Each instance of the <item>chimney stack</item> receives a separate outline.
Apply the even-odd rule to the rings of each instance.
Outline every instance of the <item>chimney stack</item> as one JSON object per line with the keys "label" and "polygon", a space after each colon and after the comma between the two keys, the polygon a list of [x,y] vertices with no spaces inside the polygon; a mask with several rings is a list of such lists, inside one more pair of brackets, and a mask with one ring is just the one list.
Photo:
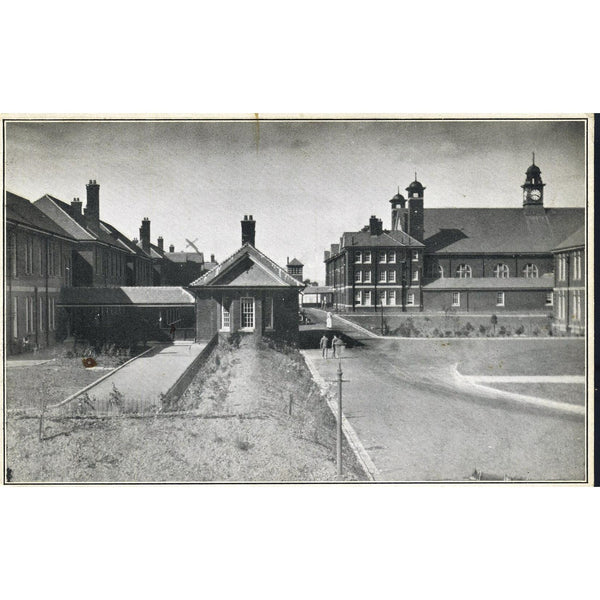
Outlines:
{"label": "chimney stack", "polygon": [[164,251],[164,240],[162,236],[159,236],[157,240],[157,244],[158,248],[162,251]]}
{"label": "chimney stack", "polygon": [[79,198],[74,198],[71,204],[71,215],[79,224],[83,220],[82,204]]}
{"label": "chimney stack", "polygon": [[170,253],[174,253],[175,252],[175,248],[173,244],[172,243],[169,247],[169,251]]}
{"label": "chimney stack", "polygon": [[212,254],[210,256],[210,261],[211,263],[215,263],[216,262],[215,260],[215,256],[216,255]]}
{"label": "chimney stack", "polygon": [[140,235],[140,239],[142,246],[143,251],[150,254],[150,220],[145,216],[142,221],[141,226],[139,230]]}
{"label": "chimney stack", "polygon": [[381,219],[377,219],[375,215],[372,215],[370,218],[369,225],[370,235],[374,236],[381,235],[383,231],[382,221]]}
{"label": "chimney stack", "polygon": [[256,223],[253,219],[252,215],[245,215],[243,221],[241,221],[242,231],[242,245],[247,243],[251,245],[251,246],[255,246],[255,229]]}
{"label": "chimney stack", "polygon": [[98,229],[100,220],[99,209],[99,186],[95,180],[90,179],[88,184],[86,184],[87,196],[87,200],[85,213],[87,224]]}

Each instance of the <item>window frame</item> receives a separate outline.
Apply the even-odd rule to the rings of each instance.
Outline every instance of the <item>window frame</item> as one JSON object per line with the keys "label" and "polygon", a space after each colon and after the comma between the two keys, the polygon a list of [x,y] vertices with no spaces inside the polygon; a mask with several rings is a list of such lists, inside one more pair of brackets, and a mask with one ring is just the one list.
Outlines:
{"label": "window frame", "polygon": [[466,263],[461,263],[456,267],[455,272],[457,278],[465,279],[472,278],[472,266]]}
{"label": "window frame", "polygon": [[460,307],[461,303],[461,294],[459,291],[456,291],[452,292],[452,306],[455,307]]}
{"label": "window frame", "polygon": [[499,307],[504,307],[505,305],[505,292],[503,291],[497,291],[496,294],[496,306]]}

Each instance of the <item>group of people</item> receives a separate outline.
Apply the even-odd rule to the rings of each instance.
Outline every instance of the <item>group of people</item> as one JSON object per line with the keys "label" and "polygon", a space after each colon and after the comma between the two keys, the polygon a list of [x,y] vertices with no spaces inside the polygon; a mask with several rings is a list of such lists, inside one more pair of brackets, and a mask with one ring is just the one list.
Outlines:
{"label": "group of people", "polygon": [[338,336],[334,334],[330,344],[328,336],[325,333],[320,340],[320,347],[322,351],[322,357],[326,359],[328,358],[328,351],[331,346],[332,352],[332,358],[341,358],[341,350],[343,342]]}

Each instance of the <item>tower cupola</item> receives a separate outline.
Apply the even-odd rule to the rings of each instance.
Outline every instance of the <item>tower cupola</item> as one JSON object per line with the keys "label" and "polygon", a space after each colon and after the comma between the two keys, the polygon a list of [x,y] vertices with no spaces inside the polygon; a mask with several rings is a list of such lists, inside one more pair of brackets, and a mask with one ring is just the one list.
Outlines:
{"label": "tower cupola", "polygon": [[426,189],[417,179],[417,174],[415,171],[415,180],[405,189],[408,193],[408,204],[407,233],[412,237],[419,241],[423,241],[424,233],[424,190]]}
{"label": "tower cupola", "polygon": [[543,207],[543,189],[545,185],[542,181],[540,168],[535,163],[535,155],[533,152],[533,160],[532,165],[526,170],[526,178],[524,184],[521,186],[523,190],[523,206],[538,206]]}
{"label": "tower cupola", "polygon": [[406,206],[406,198],[400,193],[398,188],[397,194],[389,201],[391,205],[391,231],[407,231],[407,224],[408,212]]}

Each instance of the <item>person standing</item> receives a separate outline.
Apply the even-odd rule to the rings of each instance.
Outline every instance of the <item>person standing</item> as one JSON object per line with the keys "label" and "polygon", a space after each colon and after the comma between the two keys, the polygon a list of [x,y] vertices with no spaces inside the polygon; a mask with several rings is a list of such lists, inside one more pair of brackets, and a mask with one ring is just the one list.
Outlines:
{"label": "person standing", "polygon": [[332,329],[332,316],[331,312],[327,312],[326,319],[326,326],[328,329]]}
{"label": "person standing", "polygon": [[341,347],[343,342],[342,341],[337,335],[334,335],[332,342],[333,356],[333,358],[341,358]]}
{"label": "person standing", "polygon": [[322,351],[322,357],[326,359],[328,358],[328,348],[329,342],[328,338],[324,333],[322,337],[320,340],[320,347]]}

